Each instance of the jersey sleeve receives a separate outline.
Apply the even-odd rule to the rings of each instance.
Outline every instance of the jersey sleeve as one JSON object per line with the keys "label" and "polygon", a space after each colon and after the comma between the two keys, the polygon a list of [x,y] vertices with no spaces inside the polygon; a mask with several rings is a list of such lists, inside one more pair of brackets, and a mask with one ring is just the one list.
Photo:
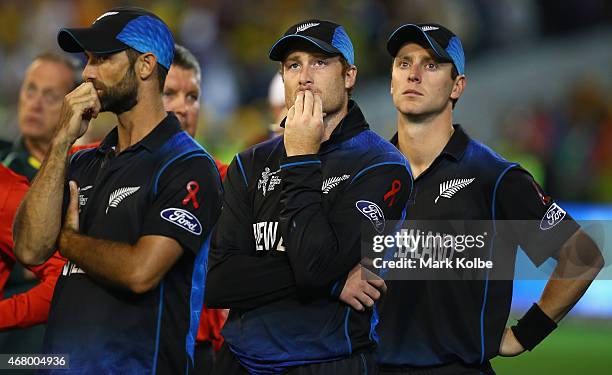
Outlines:
{"label": "jersey sleeve", "polygon": [[248,193],[248,181],[239,154],[229,166],[224,182],[224,199],[223,210],[217,227],[213,235],[209,259],[206,290],[206,306],[216,308],[251,309],[295,293],[296,289],[293,273],[285,253],[278,251],[267,251],[263,254],[256,254],[252,223],[252,211]]}
{"label": "jersey sleeve", "polygon": [[282,185],[280,221],[288,256],[299,287],[324,287],[344,278],[349,271],[361,260],[361,244],[362,236],[377,233],[384,233],[391,228],[391,222],[403,220],[407,203],[412,187],[412,179],[406,163],[376,163],[366,167],[349,178],[349,184],[333,203],[332,207],[324,207],[323,202],[321,163],[316,155],[305,156],[289,157],[281,161]]}
{"label": "jersey sleeve", "polygon": [[557,258],[559,251],[563,245],[580,227],[578,223],[561,207],[549,196],[542,189],[528,172],[520,168],[516,168],[511,170],[502,178],[497,196],[496,203],[498,210],[497,220],[507,221],[508,225],[502,226],[509,231],[534,264],[538,266],[551,257]]}
{"label": "jersey sleeve", "polygon": [[216,222],[220,213],[222,192],[220,178],[212,161],[204,155],[191,155],[170,164],[154,181],[151,193],[151,204],[143,224],[141,235],[155,235],[173,238],[185,249],[197,255]]}

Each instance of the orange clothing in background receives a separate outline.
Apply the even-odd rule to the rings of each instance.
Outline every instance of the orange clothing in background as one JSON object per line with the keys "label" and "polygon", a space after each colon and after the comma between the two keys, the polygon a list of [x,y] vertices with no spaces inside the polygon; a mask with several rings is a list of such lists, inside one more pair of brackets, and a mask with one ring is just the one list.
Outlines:
{"label": "orange clothing in background", "polygon": [[17,174],[0,164],[0,330],[15,328],[23,328],[46,322],[55,284],[65,261],[57,252],[41,266],[25,267],[33,272],[40,281],[38,285],[26,292],[3,299],[4,287],[17,260],[13,252],[13,244],[12,229],[14,217],[21,201],[28,190],[28,182],[26,178]]}

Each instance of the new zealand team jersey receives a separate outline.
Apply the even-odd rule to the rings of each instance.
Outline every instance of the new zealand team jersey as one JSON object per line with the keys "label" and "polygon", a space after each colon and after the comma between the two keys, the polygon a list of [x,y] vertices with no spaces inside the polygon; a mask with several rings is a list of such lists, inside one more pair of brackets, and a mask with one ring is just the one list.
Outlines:
{"label": "new zealand team jersey", "polygon": [[[193,366],[193,351],[203,299],[209,236],[220,212],[222,186],[213,159],[186,133],[182,131],[175,116],[170,114],[143,139],[116,156],[115,149],[118,139],[117,129],[113,130],[98,148],[77,152],[71,159],[66,179],[76,181],[79,188],[80,233],[94,238],[133,244],[142,236],[153,235],[172,238],[182,246],[183,253],[154,289],[140,294],[107,285],[91,277],[77,264],[70,262],[66,264],[56,286],[45,338],[45,353],[69,354],[70,372],[97,374],[139,374],[144,373],[175,374],[188,372]],[[64,205],[68,202],[65,194]]]}
{"label": "new zealand team jersey", "polygon": [[[380,339],[378,357],[382,369],[409,367],[440,366],[454,364],[471,368],[481,368],[484,373],[491,369],[487,361],[497,355],[511,305],[515,256],[519,244],[536,266],[557,255],[562,245],[578,228],[578,224],[549,197],[545,195],[529,173],[516,164],[507,161],[486,146],[470,138],[460,126],[456,125],[454,133],[441,153],[425,171],[415,179],[413,192],[408,207],[406,223],[457,220],[487,221],[491,225],[484,234],[493,239],[485,252],[487,260],[494,260],[493,269],[500,264],[511,274],[505,279],[492,279],[492,273],[485,273],[483,278],[481,270],[470,270],[475,277],[468,280],[419,280],[387,281],[388,291],[380,303],[380,323],[377,329]],[[422,257],[437,257],[434,249],[428,253],[422,252]],[[397,134],[391,141],[397,146]]]}
{"label": "new zealand team jersey", "polygon": [[389,221],[402,220],[412,183],[407,162],[394,146],[371,131],[357,105],[351,100],[348,113],[316,155],[286,156],[283,137],[278,137],[255,146],[237,155],[230,166],[225,180],[224,208],[211,246],[210,267],[207,282],[207,306],[232,309],[222,333],[230,349],[244,367],[252,374],[279,373],[293,366],[330,361],[345,358],[358,351],[371,350],[374,344],[373,329],[375,322],[373,310],[357,312],[338,300],[348,273],[360,260],[362,223],[368,232],[383,233],[393,228]]}

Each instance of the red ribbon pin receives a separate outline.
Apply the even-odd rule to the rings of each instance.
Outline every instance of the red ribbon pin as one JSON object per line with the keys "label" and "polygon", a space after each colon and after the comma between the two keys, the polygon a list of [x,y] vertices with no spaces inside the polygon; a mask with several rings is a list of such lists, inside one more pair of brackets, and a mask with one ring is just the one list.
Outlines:
{"label": "red ribbon pin", "polygon": [[385,202],[390,199],[389,204],[388,202],[388,207],[391,207],[394,203],[396,194],[401,190],[401,182],[398,180],[394,180],[392,183],[391,189],[384,195],[384,200]]}
{"label": "red ribbon pin", "polygon": [[182,203],[183,205],[187,205],[190,201],[192,202],[195,209],[199,208],[199,204],[197,200],[196,194],[199,190],[199,184],[195,181],[191,181],[187,184],[186,189],[188,193],[184,199],[183,198]]}

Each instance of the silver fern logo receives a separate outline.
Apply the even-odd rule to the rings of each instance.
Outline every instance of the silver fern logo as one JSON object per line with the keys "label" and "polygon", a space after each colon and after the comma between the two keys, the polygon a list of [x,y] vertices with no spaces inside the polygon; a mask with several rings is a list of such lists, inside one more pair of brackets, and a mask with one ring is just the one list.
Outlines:
{"label": "silver fern logo", "polygon": [[346,175],[336,177],[332,177],[325,180],[324,181],[322,185],[322,190],[323,194],[328,194],[330,190],[334,188],[340,184],[343,181],[347,180],[350,176],[345,174]]}
{"label": "silver fern logo", "polygon": [[297,33],[303,32],[304,31],[312,27],[318,26],[320,24],[318,23],[307,23],[302,25],[301,25],[297,27],[296,32]]}
{"label": "silver fern logo", "polygon": [[439,28],[434,26],[428,25],[420,27],[422,31],[426,32],[429,31],[438,30]]}
{"label": "silver fern logo", "polygon": [[116,208],[124,199],[137,192],[141,188],[140,187],[126,187],[120,188],[116,190],[110,195],[107,208],[106,209],[106,215],[110,207]]}
{"label": "silver fern logo", "polygon": [[443,197],[449,199],[453,197],[453,195],[463,188],[467,186],[473,182],[476,178],[470,178],[468,179],[455,179],[441,183],[440,186],[440,192],[438,196],[434,202],[437,203],[440,197]]}

